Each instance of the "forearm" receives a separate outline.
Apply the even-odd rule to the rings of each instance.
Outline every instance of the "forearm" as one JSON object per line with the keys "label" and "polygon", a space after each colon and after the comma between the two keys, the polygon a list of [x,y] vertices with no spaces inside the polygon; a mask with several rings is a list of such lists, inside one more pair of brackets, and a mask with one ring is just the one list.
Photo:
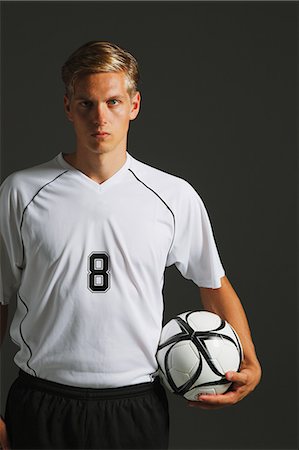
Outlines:
{"label": "forearm", "polygon": [[225,373],[225,377],[232,382],[229,390],[223,394],[213,395],[201,395],[197,402],[188,402],[193,406],[197,406],[203,409],[216,409],[236,404],[254,390],[260,381],[261,377],[261,367],[257,358],[249,326],[246,315],[239,298],[227,278],[223,277],[221,280],[221,287],[216,289],[208,288],[200,288],[200,293],[202,304],[205,310],[216,313],[225,320],[232,325],[240,338],[244,353],[244,357],[239,371],[229,371]]}
{"label": "forearm", "polygon": [[222,285],[220,289],[200,288],[201,301],[204,309],[217,314],[232,325],[240,338],[242,345],[246,362],[259,366],[259,364],[252,339],[250,330],[246,315],[240,300],[226,276],[222,278]]}

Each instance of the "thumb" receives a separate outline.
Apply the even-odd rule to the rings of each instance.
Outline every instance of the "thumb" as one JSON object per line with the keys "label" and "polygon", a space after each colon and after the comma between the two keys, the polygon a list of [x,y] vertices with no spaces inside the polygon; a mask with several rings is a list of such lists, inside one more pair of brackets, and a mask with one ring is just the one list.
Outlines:
{"label": "thumb", "polygon": [[0,419],[0,442],[2,450],[8,450],[10,449],[10,445],[7,432],[6,425],[2,417]]}
{"label": "thumb", "polygon": [[248,379],[248,375],[245,369],[244,370],[240,372],[236,372],[230,371],[225,374],[227,380],[231,381],[236,384],[240,385],[244,385],[247,383]]}

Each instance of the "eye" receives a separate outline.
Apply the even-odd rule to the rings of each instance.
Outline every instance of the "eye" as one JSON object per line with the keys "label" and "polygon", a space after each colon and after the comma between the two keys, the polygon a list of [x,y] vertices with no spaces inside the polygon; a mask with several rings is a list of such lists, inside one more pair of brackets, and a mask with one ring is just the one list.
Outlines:
{"label": "eye", "polygon": [[107,103],[112,106],[116,106],[117,105],[120,103],[118,99],[109,99]]}
{"label": "eye", "polygon": [[82,101],[79,103],[81,107],[82,106],[84,108],[90,108],[92,106],[92,102],[87,100],[86,101]]}

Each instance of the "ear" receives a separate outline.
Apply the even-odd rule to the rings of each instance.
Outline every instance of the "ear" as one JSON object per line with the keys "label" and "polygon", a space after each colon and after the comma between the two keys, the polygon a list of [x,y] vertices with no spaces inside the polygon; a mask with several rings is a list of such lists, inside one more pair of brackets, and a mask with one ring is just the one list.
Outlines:
{"label": "ear", "polygon": [[64,109],[67,117],[72,123],[73,121],[73,119],[70,106],[70,100],[66,93],[64,96]]}
{"label": "ear", "polygon": [[130,116],[130,120],[134,120],[137,116],[139,112],[140,108],[141,96],[139,91],[137,91],[134,95],[131,100],[131,107]]}

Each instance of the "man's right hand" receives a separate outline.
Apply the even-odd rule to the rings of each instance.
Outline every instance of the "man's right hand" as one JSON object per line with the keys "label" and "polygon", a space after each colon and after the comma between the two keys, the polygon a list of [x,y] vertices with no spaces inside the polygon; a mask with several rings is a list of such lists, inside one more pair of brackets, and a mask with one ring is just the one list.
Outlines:
{"label": "man's right hand", "polygon": [[[8,305],[2,305],[1,303],[0,308],[0,344],[1,346],[4,339],[7,326],[8,318]],[[1,415],[0,418],[0,449],[5,450],[10,450],[11,447],[8,438],[7,430],[6,429],[6,425]]]}
{"label": "man's right hand", "polygon": [[3,450],[10,450],[11,446],[10,445],[6,428],[6,425],[2,417],[0,417],[0,448]]}

